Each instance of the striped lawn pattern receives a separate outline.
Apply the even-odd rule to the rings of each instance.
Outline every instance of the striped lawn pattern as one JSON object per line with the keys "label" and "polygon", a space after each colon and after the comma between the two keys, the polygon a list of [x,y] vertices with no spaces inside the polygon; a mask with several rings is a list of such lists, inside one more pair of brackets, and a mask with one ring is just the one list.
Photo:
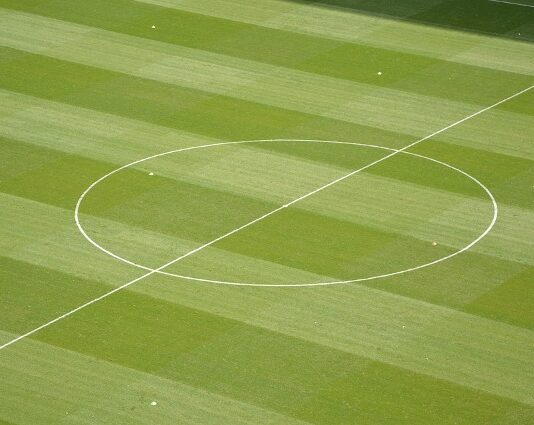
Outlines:
{"label": "striped lawn pattern", "polygon": [[[80,305],[147,272],[103,254],[83,238],[74,224],[73,210],[82,191],[96,179],[126,163],[171,150],[237,140],[310,139],[379,146],[280,141],[210,147],[163,156],[118,172],[91,191],[81,208],[81,223],[93,239],[110,251],[140,265],[154,269],[270,211],[373,161],[405,146],[534,84],[534,9],[485,1],[433,0],[372,1],[208,0],[0,0],[0,346]],[[295,284],[348,280],[398,271],[439,259],[461,249],[486,229],[494,213],[488,195],[469,178],[431,161],[401,153],[206,248],[163,270],[186,278],[154,275],[0,351],[0,425],[69,424],[529,424],[534,423],[534,208],[534,93],[533,89],[408,150],[464,170],[489,188],[499,203],[499,219],[489,235],[468,252],[431,267],[384,279],[313,288],[290,287]],[[226,286],[193,279],[283,285],[287,288]]]}

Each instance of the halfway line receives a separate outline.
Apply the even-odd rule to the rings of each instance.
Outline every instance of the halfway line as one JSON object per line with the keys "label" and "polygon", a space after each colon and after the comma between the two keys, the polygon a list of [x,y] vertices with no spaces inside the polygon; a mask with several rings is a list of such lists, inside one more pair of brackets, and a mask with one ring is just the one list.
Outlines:
{"label": "halfway line", "polygon": [[30,331],[15,338],[0,346],[0,351],[15,343],[30,336],[43,329],[70,316],[79,311],[108,297],[174,264],[179,261],[196,253],[240,231],[284,209],[348,178],[406,150],[416,145],[448,130],[491,109],[516,97],[534,88],[534,85],[527,88],[464,118],[414,142],[379,159],[328,183],[265,214],[243,225],[172,260],[124,284],[53,319]]}

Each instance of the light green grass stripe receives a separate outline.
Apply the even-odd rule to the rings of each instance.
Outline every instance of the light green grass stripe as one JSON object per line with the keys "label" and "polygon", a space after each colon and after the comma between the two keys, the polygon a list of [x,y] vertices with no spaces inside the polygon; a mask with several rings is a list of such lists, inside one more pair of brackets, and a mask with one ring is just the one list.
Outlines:
{"label": "light green grass stripe", "polygon": [[[143,270],[127,265],[100,252],[85,240],[74,225],[73,212],[22,198],[0,193],[3,207],[0,228],[0,255],[76,276],[118,286],[125,281],[142,274]],[[176,257],[182,252],[187,252],[197,247],[199,243],[137,228],[109,220],[87,216],[82,220],[98,241],[128,258],[138,259],[139,255],[143,254],[142,260],[146,265],[156,267]],[[289,283],[296,281],[321,281],[332,280],[328,277],[249,257],[213,248],[209,248],[210,260],[207,265],[223,272],[225,268],[237,269],[244,280],[250,279],[265,280],[273,275],[279,276],[282,281]],[[194,274],[196,270],[185,267],[180,272]],[[26,217],[20,220],[22,214]]]}
{"label": "light green grass stripe", "polygon": [[[128,266],[101,253],[83,239],[74,227],[71,211],[5,194],[0,196],[2,200],[4,225],[0,228],[1,234],[0,255],[76,276],[82,279],[90,279],[116,286],[139,275],[141,271]],[[114,221],[84,216],[85,221],[98,241],[129,259],[137,259],[150,265],[160,266],[164,262],[176,257],[179,250],[186,251],[199,245],[192,242],[129,226]],[[210,247],[202,256],[202,265],[215,274],[219,272],[221,277],[230,272],[243,281],[254,279],[269,281],[274,275],[281,281],[289,283],[328,281],[328,277],[267,262]],[[458,274],[464,267],[463,263],[447,262],[434,269],[427,269],[429,278],[433,278],[435,273],[440,273],[440,284],[459,292],[450,294],[456,305],[471,302],[513,276],[518,265],[507,262],[493,262],[491,269],[487,268],[487,262],[467,261],[472,274],[479,278],[469,280],[469,292],[456,282]],[[194,275],[200,273],[194,261],[179,264],[178,273]],[[426,273],[399,276],[399,283],[404,284],[415,278],[424,280]]]}
{"label": "light green grass stripe", "polygon": [[[534,332],[455,311],[450,309],[354,285],[308,290],[288,290],[275,304],[253,297],[256,292],[268,294],[274,292],[265,290],[236,291],[226,288],[205,286],[202,297],[188,286],[170,288],[166,279],[154,278],[150,285],[139,289],[202,310],[212,309],[230,318],[362,356],[509,398],[533,405],[534,399],[531,389],[534,382],[534,363],[530,348],[534,342]],[[208,299],[215,304],[208,306]]]}
{"label": "light green grass stripe", "polygon": [[[295,206],[301,209],[341,220],[362,224],[371,228],[408,236],[430,242],[436,238],[442,243],[452,247],[460,248],[481,233],[489,223],[493,214],[493,209],[489,198],[478,199],[389,178],[363,173]],[[156,162],[154,166],[163,176],[223,191],[276,203],[283,203],[309,190],[308,182],[311,176],[328,181],[347,173],[347,169],[299,160],[252,149],[231,149],[231,154],[209,161],[209,167],[189,168],[182,172],[181,168],[171,167],[163,168],[167,164]],[[534,234],[519,224],[534,218],[529,210],[503,205],[499,225],[481,245],[475,247],[473,251],[506,259],[511,259],[527,264],[534,264]],[[457,177],[452,170],[436,168],[440,176]],[[466,178],[464,183],[482,195],[482,190]],[[246,171],[236,173],[235,164],[245,164]],[[208,150],[199,154],[208,158],[219,153]],[[406,158],[406,164],[421,165],[411,158]],[[268,176],[264,171],[267,167],[271,167]],[[316,186],[321,186],[321,180],[317,180]]]}
{"label": "light green grass stripe", "polygon": [[[136,270],[100,253],[84,240],[74,226],[73,212],[12,196],[0,194],[2,201],[2,208],[0,226],[1,239],[0,248],[2,255],[54,269],[106,283],[112,283],[130,278],[139,274]],[[93,266],[99,263],[99,267]]]}
{"label": "light green grass stripe", "polygon": [[[446,142],[490,152],[500,153],[525,159],[534,160],[533,152],[534,146],[531,135],[534,128],[534,115],[515,114],[500,110],[495,109],[480,115],[476,120],[464,122],[461,126],[451,129],[439,137],[440,140]],[[534,93],[527,93],[523,99],[526,103],[530,101],[528,99],[534,100]],[[527,146],[530,138],[530,147]]]}
{"label": "light green grass stripe", "polygon": [[207,137],[114,115],[24,95],[0,89],[0,135],[58,151],[74,154],[121,165],[151,155],[183,147],[214,143],[220,141]]}
{"label": "light green grass stripe", "polygon": [[[86,242],[78,233],[73,224],[72,211],[2,193],[3,215],[1,254],[8,257],[55,269],[78,276],[113,284],[117,281],[137,272],[100,253]],[[105,246],[128,258],[135,259],[152,266],[157,266],[182,252],[196,247],[198,243],[127,225],[115,221],[83,215],[83,222],[94,238]],[[225,251],[210,247],[203,256],[206,265],[224,274],[225,268],[235,264],[244,280],[273,276],[282,276],[283,281],[315,281],[328,280],[326,276],[321,276]],[[494,271],[494,277],[486,276],[479,288],[473,288],[471,297],[475,297],[492,287],[506,276]],[[185,263],[180,265],[179,272],[195,274],[199,271]],[[107,260],[97,269],[93,269],[91,265],[100,260]],[[500,250],[503,243],[501,239],[495,242],[496,250]],[[23,214],[27,217],[24,221],[19,220]],[[17,238],[17,243],[9,242]]]}
{"label": "light green grass stripe", "polygon": [[[481,107],[412,93],[342,80],[268,65],[147,40],[28,14],[1,10],[7,24],[0,31],[0,42],[7,46],[70,61],[167,83],[310,114],[383,129],[417,137],[443,127],[471,113]],[[527,134],[516,129],[525,129],[533,125],[534,118],[509,112],[492,112],[487,115],[499,114],[506,124],[506,129],[496,129],[497,133],[507,130],[506,137],[499,137],[496,143],[487,144],[487,135],[473,131],[465,134],[460,132],[456,143],[534,159],[534,149]]]}
{"label": "light green grass stripe", "polygon": [[206,287],[201,291],[188,285],[172,285],[166,280],[157,283],[152,281],[135,289],[145,293],[181,304],[198,304],[195,308],[233,318],[249,324],[313,342],[392,365],[520,401],[532,405],[534,401],[530,391],[534,378],[529,347],[534,341],[533,332],[435,306],[361,287],[343,287],[325,290],[303,290],[278,292],[277,303],[269,302],[261,296],[263,290],[254,289],[261,295],[256,297],[251,291],[234,291],[215,292],[220,288]]}
{"label": "light green grass stripe", "polygon": [[472,111],[473,106],[365,84],[357,83],[235,58],[148,40],[33,15],[5,10],[0,15],[7,24],[0,29],[0,43],[6,46],[61,59],[167,83],[251,101],[359,124],[369,125],[414,135],[418,135],[456,120]]}
{"label": "light green grass stripe", "polygon": [[[488,199],[481,200],[393,179],[362,174],[300,204],[298,208],[341,220],[362,224],[371,228],[413,237],[429,242],[437,238],[441,244],[457,248],[463,247],[484,230],[492,216],[492,206]],[[182,154],[176,154],[167,161],[161,160],[140,165],[139,169],[156,171],[158,175],[229,193],[279,204],[286,202],[346,173],[346,169],[244,147],[227,147],[215,149],[207,149],[188,154],[192,165],[176,167],[176,160],[180,160]],[[475,247],[475,252],[534,265],[530,240],[534,238],[525,238],[525,230],[516,217],[528,220],[531,215],[529,211],[516,207],[502,206],[500,226],[489,236],[491,243],[484,243]],[[36,130],[25,121],[21,121],[23,130],[56,141],[58,133],[45,128]],[[85,149],[81,153],[93,159],[103,159],[101,152],[97,149],[95,155]],[[106,151],[105,159],[124,156],[116,149]],[[236,173],[235,164],[245,164],[244,171]],[[16,132],[12,135],[19,140],[25,140],[24,136]],[[271,169],[267,175],[263,172],[266,168]],[[477,190],[474,183],[466,182]],[[68,122],[62,118],[61,123]]]}
{"label": "light green grass stripe", "polygon": [[[276,290],[277,303],[266,303],[264,297],[274,292],[262,289],[246,290],[201,285],[201,292],[198,285],[169,285],[169,280],[158,278],[132,289],[155,297],[233,318],[250,324],[304,339],[422,373],[532,404],[533,361],[529,347],[534,343],[534,332],[522,329],[426,303],[354,285],[321,290]],[[27,250],[47,248],[50,253],[47,258],[57,256],[57,262],[75,268],[94,268],[101,260],[73,254],[71,260],[63,254],[68,250],[76,250],[67,236],[58,236],[63,245],[39,243],[30,226],[21,224],[32,241]],[[47,260],[35,251],[28,255],[26,250],[27,262]],[[16,230],[16,220],[9,220],[5,223]],[[34,229],[47,228],[48,224],[42,221]],[[5,255],[15,255],[14,251],[5,248]],[[33,211],[26,202],[22,211]],[[112,283],[118,285],[125,282],[121,280]],[[86,273],[85,277],[92,275],[95,271]],[[320,322],[319,330],[314,322]],[[57,229],[48,228],[50,232]]]}
{"label": "light green grass stripe", "polygon": [[[121,423],[138,424],[184,424],[213,425],[228,424],[303,425],[307,423],[273,411],[209,392],[204,390],[121,366],[41,343],[28,340],[0,354],[2,365],[0,374],[3,387],[1,405],[3,418],[21,425],[43,423],[83,424],[115,424],[120,411]],[[15,336],[1,331],[0,336],[4,341]],[[153,400],[157,400],[158,406],[149,406]]]}
{"label": "light green grass stripe", "polygon": [[[121,280],[138,274],[137,269],[131,268],[100,253],[80,236],[72,223],[72,212],[63,209],[5,194],[0,194],[0,198],[4,207],[1,244],[0,255],[87,279],[96,280],[116,287],[122,284]],[[147,261],[152,262],[162,261],[160,256],[176,256],[172,250],[187,250],[197,246],[192,242],[141,229],[136,229],[121,223],[93,217],[86,217],[96,234],[103,235],[111,241],[115,238],[121,238],[125,242],[122,249],[138,249],[141,244],[146,247],[144,251]],[[213,264],[245,265],[247,261],[246,257],[209,247],[209,255],[213,256]],[[272,264],[273,271],[288,274],[287,280],[302,278],[320,279],[325,277],[319,275]],[[256,259],[249,258],[252,267],[248,270],[244,268],[243,273],[254,273],[254,262],[264,263]],[[19,243],[15,244],[8,242],[13,239],[13,235],[19,235]],[[481,293],[481,289],[473,288],[473,298]],[[20,218],[24,211],[31,211],[22,222]],[[498,275],[498,282],[506,279],[506,275]],[[187,269],[183,272],[195,272]],[[485,281],[484,288],[489,284]],[[477,267],[475,262],[472,267]]]}
{"label": "light green grass stripe", "polygon": [[[530,75],[534,75],[534,67],[532,60],[534,49],[531,43],[506,40],[496,37],[485,36],[395,20],[388,18],[356,13],[338,8],[295,3],[278,0],[264,0],[252,3],[246,0],[141,0],[145,3],[247,23],[270,28],[356,43],[448,60],[459,63]],[[426,9],[431,7],[441,1],[434,1],[423,4]]]}
{"label": "light green grass stripe", "polygon": [[[123,164],[161,151],[210,142],[199,137],[139,122],[10,93],[0,91],[0,134],[19,140],[96,159]],[[354,186],[343,185],[322,195],[327,200],[317,203],[312,199],[300,207],[336,218],[361,222],[375,228],[406,234],[428,241],[433,240],[432,235],[440,235],[443,243],[458,247],[465,243],[465,231],[460,227],[483,229],[479,221],[491,216],[487,203],[388,179],[361,175],[356,187],[375,187],[380,189],[369,191],[359,191],[359,197],[354,196]],[[207,151],[201,153],[194,167],[186,167],[180,175],[171,164],[159,163],[158,174],[246,196],[279,203],[299,194],[297,181],[291,184],[283,178],[278,186],[269,185],[269,191],[264,184],[254,184],[264,177],[260,171],[270,159],[280,162],[281,157],[265,156],[260,152],[244,149],[239,152],[247,157],[238,160],[258,163],[257,173],[250,176],[250,182],[232,180],[233,169],[224,168],[224,163],[217,174],[213,169],[195,169],[198,164],[219,160],[217,152]],[[533,264],[531,244],[524,237],[524,229],[517,217],[529,220],[530,212],[519,208],[503,206],[499,226],[482,245],[475,246],[475,251],[505,259],[512,258],[523,263]],[[283,168],[295,169],[297,163],[315,170],[313,175],[325,177],[325,181],[344,171],[327,166],[288,159],[281,162],[280,176],[284,177]],[[374,208],[379,212],[384,199],[398,199],[397,210],[390,210],[391,205],[384,204],[382,212],[396,213],[394,219],[384,222],[379,214],[369,214],[369,208]],[[414,199],[413,206],[406,210],[407,203],[401,198],[406,195]],[[436,210],[436,204],[442,211],[439,216],[428,215]],[[149,140],[151,152],[145,151]],[[429,224],[426,228],[420,226],[421,222]]]}

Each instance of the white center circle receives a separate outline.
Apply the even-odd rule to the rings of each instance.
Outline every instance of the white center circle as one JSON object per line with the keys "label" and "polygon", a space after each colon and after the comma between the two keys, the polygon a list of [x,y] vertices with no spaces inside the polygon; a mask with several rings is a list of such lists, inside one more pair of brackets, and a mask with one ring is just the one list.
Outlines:
{"label": "white center circle", "polygon": [[[239,286],[290,287],[323,286],[347,283],[361,282],[399,275],[428,267],[442,262],[469,250],[489,233],[495,225],[498,215],[498,208],[496,200],[490,190],[477,179],[466,172],[444,162],[422,155],[392,148],[368,144],[322,140],[282,139],[268,139],[264,140],[257,140],[215,143],[172,150],[144,158],[124,165],[103,176],[91,184],[81,195],[78,200],[74,211],[76,226],[84,237],[93,245],[101,251],[114,258],[128,264],[146,271],[193,281]],[[484,191],[492,205],[492,215],[489,219],[487,227],[474,239],[462,248],[438,259],[413,267],[388,273],[346,280],[303,283],[269,283],[237,282],[208,279],[191,276],[187,276],[169,272],[162,269],[155,269],[135,262],[120,256],[103,247],[90,236],[82,225],[80,219],[80,209],[86,196],[97,186],[113,175],[123,170],[150,160],[177,153],[219,146],[261,143],[268,142],[294,142],[350,145],[382,150],[393,153],[415,157],[432,162],[461,174],[476,184]]]}

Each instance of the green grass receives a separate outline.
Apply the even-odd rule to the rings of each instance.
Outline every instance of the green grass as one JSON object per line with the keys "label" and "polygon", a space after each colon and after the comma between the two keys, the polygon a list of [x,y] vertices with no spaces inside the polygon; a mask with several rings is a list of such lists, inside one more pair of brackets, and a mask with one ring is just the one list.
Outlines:
{"label": "green grass", "polygon": [[[246,283],[285,284],[284,288],[230,286],[155,274],[0,351],[0,424],[370,424],[530,424],[534,422],[534,300],[531,294],[534,265],[534,205],[532,201],[534,170],[534,90],[409,149],[459,168],[483,182],[497,198],[500,219],[487,237],[469,251],[434,266],[388,278],[326,287],[290,287],[295,284],[357,279],[415,267],[453,253],[481,234],[492,218],[492,208],[486,193],[469,178],[428,161],[401,153],[234,234],[168,267],[165,271],[188,277]],[[101,176],[125,164],[160,152],[220,142],[256,139],[320,139],[401,148],[533,84],[532,9],[487,2],[433,1],[304,1],[116,0],[110,1],[0,0],[0,314],[0,345],[147,272],[104,255],[82,237],[74,223],[74,207],[83,190]],[[114,174],[93,189],[82,203],[80,220],[88,234],[109,251],[153,269],[385,155],[388,151],[353,145],[282,141],[203,148],[159,157]]]}

